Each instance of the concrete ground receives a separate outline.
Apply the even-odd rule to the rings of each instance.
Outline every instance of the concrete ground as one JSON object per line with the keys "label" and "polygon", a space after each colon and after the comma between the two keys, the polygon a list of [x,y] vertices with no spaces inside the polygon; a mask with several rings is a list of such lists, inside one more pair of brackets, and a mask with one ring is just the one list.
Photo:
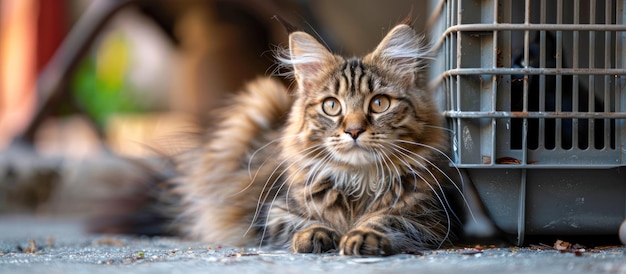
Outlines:
{"label": "concrete ground", "polygon": [[422,255],[399,255],[383,258],[370,258],[344,257],[333,254],[316,255],[296,254],[284,251],[265,251],[257,249],[239,249],[186,241],[175,238],[156,238],[85,234],[80,221],[75,219],[38,218],[21,216],[0,216],[0,273],[108,273],[113,272],[136,273],[329,273],[506,273],[626,273],[626,247],[618,246],[562,252],[549,248],[462,248],[426,252]]}

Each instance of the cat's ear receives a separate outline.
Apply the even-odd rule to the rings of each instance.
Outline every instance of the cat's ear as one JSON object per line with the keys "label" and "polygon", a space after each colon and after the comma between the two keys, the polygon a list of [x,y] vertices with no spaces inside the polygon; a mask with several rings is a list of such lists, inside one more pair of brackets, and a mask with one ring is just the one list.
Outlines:
{"label": "cat's ear", "polygon": [[427,48],[424,44],[423,37],[417,34],[413,28],[406,24],[400,24],[392,29],[383,39],[374,51],[365,58],[376,65],[394,72],[394,74],[407,77],[412,76],[422,70],[427,66],[431,59]]}
{"label": "cat's ear", "polygon": [[329,52],[328,49],[321,44],[312,36],[304,32],[297,31],[290,34],[289,39],[289,52],[290,58],[289,62],[293,67],[294,75],[301,89],[305,89],[306,90],[312,87],[317,79],[324,74],[328,67],[332,66],[336,60],[336,56]]}

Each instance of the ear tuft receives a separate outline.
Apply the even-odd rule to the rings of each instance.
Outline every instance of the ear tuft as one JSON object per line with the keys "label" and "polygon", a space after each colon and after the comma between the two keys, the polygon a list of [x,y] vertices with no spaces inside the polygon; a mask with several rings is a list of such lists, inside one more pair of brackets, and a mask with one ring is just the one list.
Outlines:
{"label": "ear tuft", "polygon": [[404,24],[400,24],[393,28],[383,39],[376,49],[365,58],[380,66],[399,73],[413,74],[426,67],[431,59],[429,52],[424,43],[424,38],[416,33],[414,29],[408,25]]}
{"label": "ear tuft", "polygon": [[290,34],[299,30],[299,29],[290,23],[282,17],[277,15],[275,15],[271,18],[278,21],[283,27],[288,34]]}
{"label": "ear tuft", "polygon": [[283,57],[279,57],[279,61],[286,65],[289,65],[293,67],[293,73],[300,89],[307,89],[313,86],[315,81],[324,74],[327,68],[335,64],[336,60],[336,56],[332,54],[312,36],[304,32],[297,31],[290,34],[289,39],[289,49],[288,58]]}

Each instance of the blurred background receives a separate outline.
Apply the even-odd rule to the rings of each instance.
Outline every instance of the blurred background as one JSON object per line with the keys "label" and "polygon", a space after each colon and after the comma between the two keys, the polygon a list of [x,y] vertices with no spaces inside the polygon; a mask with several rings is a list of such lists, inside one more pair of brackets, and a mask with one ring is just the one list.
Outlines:
{"label": "blurred background", "polygon": [[364,54],[373,49],[388,30],[410,14],[420,32],[428,18],[428,1],[290,0],[0,0],[0,214],[17,214],[90,216],[98,211],[98,201],[132,189],[132,181],[138,181],[141,172],[122,159],[147,158],[178,153],[196,145],[193,133],[214,123],[210,112],[239,90],[244,83],[256,77],[269,75],[274,71],[272,50],[286,45],[287,34],[280,23],[271,17],[278,15],[294,25],[315,34],[334,51],[347,56]]}

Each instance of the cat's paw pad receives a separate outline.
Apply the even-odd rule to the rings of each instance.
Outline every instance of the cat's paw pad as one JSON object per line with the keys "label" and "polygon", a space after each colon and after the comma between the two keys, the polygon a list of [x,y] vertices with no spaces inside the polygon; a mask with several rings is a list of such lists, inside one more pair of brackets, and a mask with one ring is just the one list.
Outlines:
{"label": "cat's paw pad", "polygon": [[349,232],[342,237],[340,244],[340,251],[341,255],[372,256],[386,256],[393,255],[393,251],[390,239],[383,234],[372,230],[365,230],[357,229]]}
{"label": "cat's paw pad", "polygon": [[293,251],[301,253],[322,253],[334,250],[337,248],[337,244],[339,240],[339,234],[334,230],[330,228],[322,226],[312,226],[295,233],[292,242],[292,247]]}

